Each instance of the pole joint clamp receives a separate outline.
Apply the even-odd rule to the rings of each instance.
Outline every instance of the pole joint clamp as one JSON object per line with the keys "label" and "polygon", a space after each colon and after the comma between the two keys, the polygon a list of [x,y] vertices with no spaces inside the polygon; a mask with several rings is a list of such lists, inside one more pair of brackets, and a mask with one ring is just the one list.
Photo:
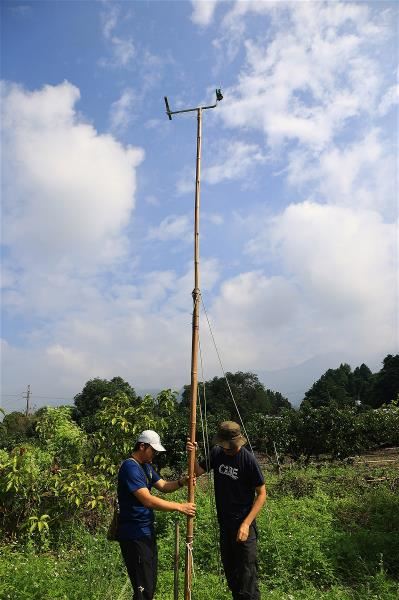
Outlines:
{"label": "pole joint clamp", "polygon": [[201,294],[200,289],[198,288],[194,288],[193,292],[192,290],[192,296],[195,303],[196,301]]}

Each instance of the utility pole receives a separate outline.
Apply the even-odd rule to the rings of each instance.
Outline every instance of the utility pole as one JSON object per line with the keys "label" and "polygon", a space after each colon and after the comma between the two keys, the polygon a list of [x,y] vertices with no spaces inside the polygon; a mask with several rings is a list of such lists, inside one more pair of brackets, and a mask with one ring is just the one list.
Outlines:
{"label": "utility pole", "polygon": [[[168,117],[172,121],[172,115],[189,112],[197,112],[197,142],[196,165],[195,192],[194,223],[194,289],[192,293],[193,301],[192,336],[191,369],[190,405],[189,437],[189,441],[195,444],[196,432],[196,411],[198,387],[198,359],[199,337],[199,315],[200,293],[199,264],[199,249],[200,185],[202,126],[202,111],[216,107],[218,102],[223,99],[221,89],[216,89],[216,103],[212,105],[175,111],[170,110],[167,97],[164,98]],[[193,564],[192,560],[194,519],[191,515],[187,517],[185,564],[184,600],[191,600],[192,574]],[[194,502],[194,481],[195,451],[190,451],[188,458],[188,502]]]}
{"label": "utility pole", "polygon": [[27,387],[26,398],[26,408],[25,415],[28,416],[30,411],[30,395],[31,393],[30,388],[30,383]]}

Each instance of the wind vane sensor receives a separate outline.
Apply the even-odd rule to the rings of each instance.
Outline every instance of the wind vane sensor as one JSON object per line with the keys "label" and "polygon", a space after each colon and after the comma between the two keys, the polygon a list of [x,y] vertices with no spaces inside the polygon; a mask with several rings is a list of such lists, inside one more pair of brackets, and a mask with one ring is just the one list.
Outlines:
{"label": "wind vane sensor", "polygon": [[214,108],[216,107],[218,102],[220,102],[223,98],[223,96],[220,88],[215,90],[216,94],[216,103],[212,105],[206,106],[187,109],[175,111],[171,111],[169,106],[168,99],[166,96],[164,97],[166,109],[166,113],[168,116],[169,120],[172,120],[172,115],[182,113],[195,111],[199,109],[203,110],[208,109]]}

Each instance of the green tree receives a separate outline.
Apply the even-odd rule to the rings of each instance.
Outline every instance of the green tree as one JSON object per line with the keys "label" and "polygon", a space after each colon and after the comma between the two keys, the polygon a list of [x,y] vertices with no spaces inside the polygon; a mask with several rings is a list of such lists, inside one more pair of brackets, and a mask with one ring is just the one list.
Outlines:
{"label": "green tree", "polygon": [[112,398],[121,393],[125,394],[128,400],[133,404],[137,398],[135,391],[128,382],[119,377],[115,377],[110,380],[95,378],[88,381],[81,392],[74,397],[74,402],[76,409],[74,413],[74,419],[89,433],[95,431],[96,425],[95,414],[100,408],[102,399],[105,397]]}
{"label": "green tree", "polygon": [[305,397],[301,405],[316,408],[329,405],[334,402],[338,407],[353,406],[355,402],[354,398],[350,395],[351,367],[347,364],[341,364],[339,368],[335,369],[328,369],[324,375],[317,381],[313,385],[305,394]]}
{"label": "green tree", "polygon": [[360,367],[356,367],[353,372],[350,376],[348,381],[349,387],[348,391],[357,404],[367,404],[370,391],[372,387],[373,381],[373,375],[371,371],[368,366],[363,363]]}
{"label": "green tree", "polygon": [[83,460],[84,455],[87,450],[87,436],[72,419],[72,407],[63,406],[59,407],[47,407],[40,412],[40,416],[36,419],[35,428],[39,440],[43,448],[52,454],[57,464],[63,466],[79,463]]}
{"label": "green tree", "polygon": [[[256,374],[249,372],[238,372],[234,373],[225,373],[239,411],[244,422],[248,419],[255,413],[268,414],[278,414],[285,408],[290,408],[291,406],[288,400],[282,396],[279,392],[275,392],[265,388],[258,378]],[[215,377],[205,383],[207,410],[210,415],[216,415],[222,420],[230,419],[237,421],[238,417],[237,412],[228,386],[225,377]],[[185,386],[182,397],[182,406],[189,406],[190,390],[190,386]]]}
{"label": "green tree", "polygon": [[[54,462],[54,455],[50,450],[52,444],[47,444],[44,449],[34,445],[25,444],[21,446],[17,446],[10,452],[0,451],[0,534],[4,538],[17,537],[21,539],[35,541],[41,546],[49,541],[52,533],[63,528],[68,521],[87,523],[91,528],[97,524],[106,508],[106,499],[112,483],[97,469],[91,465],[75,464],[61,468]],[[49,527],[33,527],[34,523],[38,524],[45,521]],[[45,528],[45,537],[35,535]]]}
{"label": "green tree", "polygon": [[301,454],[301,450],[297,447],[299,426],[299,413],[291,409],[283,409],[279,416],[273,415],[265,415],[255,414],[252,419],[248,424],[247,429],[251,442],[256,450],[267,453],[270,456],[274,456],[276,450],[281,455],[289,455],[297,457]]}
{"label": "green tree", "polygon": [[283,396],[280,392],[276,392],[266,388],[266,394],[269,402],[269,406],[265,413],[272,415],[279,415],[283,413],[287,409],[291,410],[292,408],[291,404],[288,399]]}
{"label": "green tree", "polygon": [[34,418],[31,414],[27,416],[23,413],[18,411],[13,411],[13,412],[6,414],[1,425],[1,446],[10,449],[18,444],[28,440],[33,435],[32,426]]}
{"label": "green tree", "polygon": [[121,461],[130,455],[139,433],[143,430],[154,429],[161,435],[167,430],[170,416],[176,409],[176,394],[170,390],[164,390],[155,398],[149,395],[133,400],[126,393],[118,392],[112,397],[105,397],[101,400],[99,409],[95,415],[95,422],[96,430],[92,437],[94,461],[103,471],[111,475],[115,474]]}
{"label": "green tree", "polygon": [[[189,410],[176,401],[174,406],[170,406],[170,411],[167,417],[167,426],[163,430],[161,438],[166,451],[157,455],[155,460],[157,468],[168,467],[173,476],[178,476],[187,469],[187,458],[186,445],[189,425]],[[201,444],[202,437],[200,422],[198,418],[197,423],[197,430],[196,439]]]}
{"label": "green tree", "polygon": [[397,401],[385,407],[366,411],[357,416],[356,427],[361,440],[361,445],[362,449],[370,449],[390,445],[397,446],[399,443],[399,409]]}
{"label": "green tree", "polygon": [[399,354],[395,355],[389,355],[384,358],[382,369],[375,375],[369,395],[368,402],[372,407],[377,408],[385,404],[390,404],[395,401],[399,393]]}

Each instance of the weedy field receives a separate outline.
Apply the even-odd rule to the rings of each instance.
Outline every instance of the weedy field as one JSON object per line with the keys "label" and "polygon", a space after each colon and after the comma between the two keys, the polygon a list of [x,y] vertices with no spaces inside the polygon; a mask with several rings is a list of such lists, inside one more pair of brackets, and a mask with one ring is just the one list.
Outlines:
{"label": "weedy field", "polygon": [[[271,466],[265,468],[269,496],[267,506],[258,519],[259,533],[259,566],[262,597],[273,600],[362,600],[366,599],[395,600],[399,597],[399,479],[397,450],[380,454],[371,454],[355,460],[350,464],[321,462],[304,466],[283,466],[281,474],[276,474]],[[33,546],[13,544],[2,545],[0,559],[0,599],[15,600],[129,600],[132,592],[120,557],[118,544],[107,541],[103,529],[91,534],[77,521],[64,528],[57,542],[57,550],[37,552]],[[198,485],[196,497],[198,514],[195,525],[193,600],[222,600],[231,598],[219,573],[216,526],[210,499],[209,482],[205,480]],[[159,576],[156,600],[173,600],[173,555],[175,516],[171,513],[156,513],[159,545]],[[181,543],[180,599],[183,595],[184,539]],[[185,522],[182,518],[181,525],[183,538]]]}

